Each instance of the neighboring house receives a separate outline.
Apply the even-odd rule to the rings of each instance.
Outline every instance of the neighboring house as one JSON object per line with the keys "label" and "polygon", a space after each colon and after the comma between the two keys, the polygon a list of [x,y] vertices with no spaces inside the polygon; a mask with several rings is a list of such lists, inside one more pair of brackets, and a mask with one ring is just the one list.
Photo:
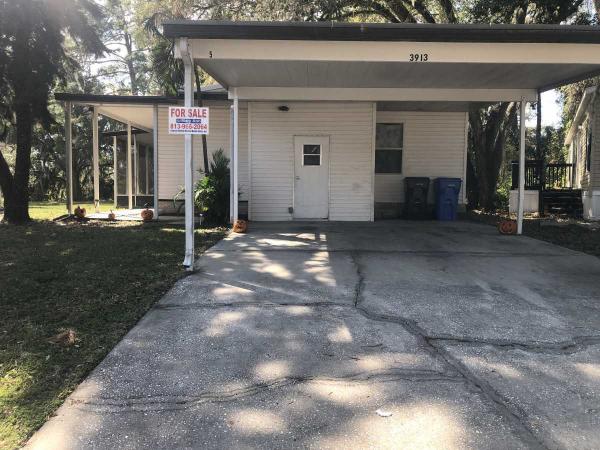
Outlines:
{"label": "neighboring house", "polygon": [[[223,86],[210,88],[205,95],[205,105],[210,107],[209,151],[221,148],[229,155],[238,156],[232,165],[232,190],[240,193],[233,201],[233,219],[247,214],[251,220],[266,221],[308,219],[370,221],[380,217],[398,217],[404,202],[404,177],[454,177],[464,180],[458,201],[464,206],[469,108],[501,101],[517,101],[523,106],[536,100],[538,92],[589,76],[600,69],[600,30],[596,27],[561,26],[444,25],[329,23],[172,21],[164,24],[164,35],[175,40],[178,56],[188,68],[193,60]],[[136,194],[145,202],[151,193],[155,205],[168,209],[184,181],[184,138],[167,133],[167,106],[183,100],[161,97],[120,97],[55,94],[69,109],[73,101],[93,106],[98,113],[128,124],[139,145],[142,141],[138,129],[152,134],[152,144],[143,151],[127,145],[117,152],[118,192],[132,207]],[[202,168],[201,139],[193,137],[194,168]],[[152,183],[139,172],[154,170]],[[190,83],[185,90],[188,103],[193,91]]]}
{"label": "neighboring house", "polygon": [[568,163],[573,165],[572,183],[574,188],[581,190],[581,196],[583,204],[583,214],[585,219],[596,220],[600,219],[600,102],[598,96],[598,86],[592,86],[585,91],[576,113],[575,117],[566,137],[565,144],[569,148]]}

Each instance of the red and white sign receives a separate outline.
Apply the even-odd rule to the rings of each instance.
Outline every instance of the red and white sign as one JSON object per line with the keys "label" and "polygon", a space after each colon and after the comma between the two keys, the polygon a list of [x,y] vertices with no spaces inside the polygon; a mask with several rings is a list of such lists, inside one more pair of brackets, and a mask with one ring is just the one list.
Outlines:
{"label": "red and white sign", "polygon": [[209,135],[209,108],[205,107],[185,107],[175,106],[173,107],[169,107],[168,113],[169,127],[169,134],[192,134]]}

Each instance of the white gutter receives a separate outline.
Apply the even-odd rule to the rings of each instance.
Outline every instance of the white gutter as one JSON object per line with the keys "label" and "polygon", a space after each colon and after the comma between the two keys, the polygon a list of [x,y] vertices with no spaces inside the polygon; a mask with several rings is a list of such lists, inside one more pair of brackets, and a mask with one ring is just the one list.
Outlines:
{"label": "white gutter", "polygon": [[[194,230],[193,175],[193,142],[191,134],[184,134],[185,161],[184,166],[185,194],[185,256],[183,264],[189,272],[194,270]],[[193,107],[193,62],[189,47],[187,38],[180,38],[177,46],[184,65],[184,107]]]}
{"label": "white gutter", "polygon": [[153,185],[154,189],[153,192],[154,214],[155,219],[158,220],[159,218],[159,203],[158,170],[158,131],[159,126],[158,111],[158,106],[156,103],[153,107]]}

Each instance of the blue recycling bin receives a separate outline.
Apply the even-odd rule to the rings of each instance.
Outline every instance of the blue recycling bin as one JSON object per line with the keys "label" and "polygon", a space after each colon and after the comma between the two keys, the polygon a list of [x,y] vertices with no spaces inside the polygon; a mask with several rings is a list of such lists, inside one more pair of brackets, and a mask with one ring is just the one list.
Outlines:
{"label": "blue recycling bin", "polygon": [[436,200],[435,204],[436,214],[436,218],[441,221],[453,221],[457,219],[458,207],[458,201],[462,180],[458,178],[437,178],[434,183]]}

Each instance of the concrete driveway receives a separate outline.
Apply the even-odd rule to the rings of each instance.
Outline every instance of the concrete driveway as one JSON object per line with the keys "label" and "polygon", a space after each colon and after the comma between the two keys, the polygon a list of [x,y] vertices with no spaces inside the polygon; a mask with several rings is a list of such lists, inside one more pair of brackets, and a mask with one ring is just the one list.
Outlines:
{"label": "concrete driveway", "polygon": [[198,261],[198,273],[181,280],[122,341],[29,443],[31,448],[444,448],[585,448],[600,449],[600,259],[527,238],[500,236],[493,227],[468,223],[379,222],[372,224],[304,223],[284,224],[252,224],[249,235],[232,235],[215,246]]}

